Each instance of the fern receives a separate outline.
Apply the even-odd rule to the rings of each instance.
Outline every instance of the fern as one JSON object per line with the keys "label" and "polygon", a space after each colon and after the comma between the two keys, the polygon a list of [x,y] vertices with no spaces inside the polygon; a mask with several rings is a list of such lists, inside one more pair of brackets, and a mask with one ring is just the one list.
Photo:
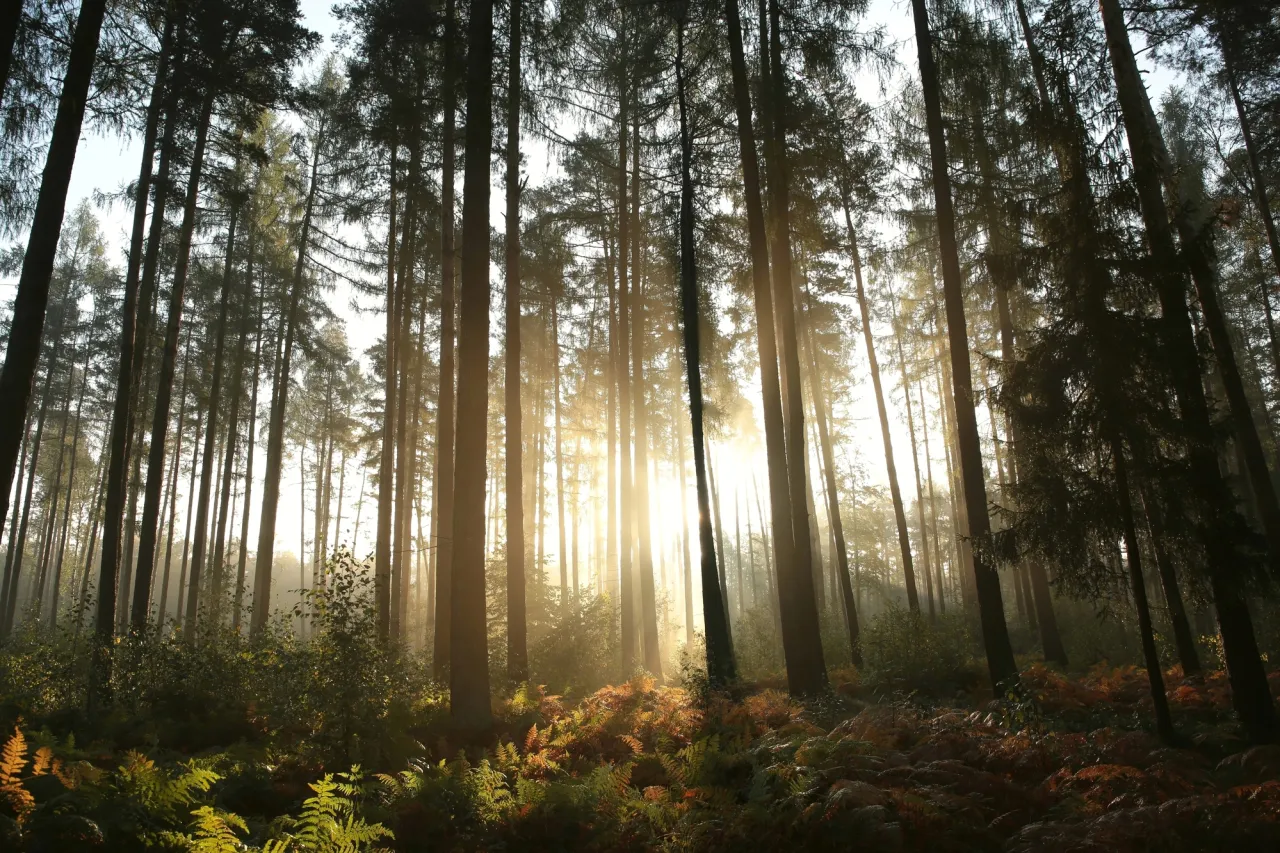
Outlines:
{"label": "fern", "polygon": [[264,853],[358,853],[368,850],[376,850],[373,846],[378,840],[394,838],[391,831],[379,823],[370,823],[357,816],[351,793],[360,791],[358,767],[351,774],[342,774],[342,781],[335,781],[333,774],[327,774],[320,780],[309,785],[315,795],[304,801],[302,813],[295,823],[295,830],[289,838],[277,840],[264,848]]}
{"label": "fern", "polygon": [[4,801],[21,823],[35,806],[34,796],[23,787],[21,772],[27,764],[27,743],[20,729],[15,727],[14,733],[6,742],[0,753],[0,800]]}
{"label": "fern", "polygon": [[243,819],[232,813],[218,811],[206,805],[192,812],[193,819],[191,836],[188,849],[193,853],[238,853],[244,849],[237,833],[247,833],[248,829]]}

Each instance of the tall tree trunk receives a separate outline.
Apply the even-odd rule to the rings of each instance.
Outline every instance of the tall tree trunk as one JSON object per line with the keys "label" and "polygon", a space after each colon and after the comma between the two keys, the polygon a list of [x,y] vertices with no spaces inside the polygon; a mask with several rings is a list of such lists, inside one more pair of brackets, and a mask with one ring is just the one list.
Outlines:
{"label": "tall tree trunk", "polygon": [[557,504],[558,558],[561,604],[566,607],[569,601],[568,590],[567,533],[566,529],[564,468],[563,457],[561,395],[561,351],[559,341],[559,316],[556,297],[553,293],[550,297],[550,313],[552,356],[555,444],[555,461]]}
{"label": "tall tree trunk", "polygon": [[[850,650],[850,660],[856,667],[862,663],[859,641],[860,627],[850,579],[847,547],[840,510],[836,477],[833,445],[828,427],[828,414],[822,377],[819,367],[817,344],[811,322],[806,323],[812,397],[816,415],[825,480],[828,517],[835,543],[836,569],[838,576],[841,603],[843,608]],[[750,541],[750,518],[748,513],[748,537]],[[812,316],[812,307],[810,303],[808,314]],[[752,557],[754,583],[754,553]]]}
{"label": "tall tree trunk", "polygon": [[[66,197],[76,155],[107,0],[82,0],[76,22],[44,169],[12,311],[4,364],[0,372],[0,398],[6,402],[0,409],[0,527],[7,516],[13,480],[24,435],[24,427],[33,390],[45,324],[51,277],[65,209]],[[99,649],[101,657],[108,655],[105,638],[110,636],[112,622],[109,615],[100,629],[104,636]],[[16,591],[17,571],[13,573],[8,605],[11,613]],[[12,622],[6,616],[5,632]]]}
{"label": "tall tree trunk", "polygon": [[[1179,264],[1160,184],[1165,161],[1162,146],[1152,128],[1153,119],[1117,0],[1101,0],[1102,16],[1133,163],[1133,171],[1151,253],[1157,265],[1156,279],[1168,360],[1189,445],[1190,460],[1196,480],[1207,490],[1204,499],[1216,517],[1209,519],[1209,527],[1218,529],[1210,535],[1210,579],[1217,608],[1233,701],[1237,714],[1253,740],[1272,740],[1280,726],[1259,654],[1250,615],[1235,578],[1223,576],[1238,562],[1234,543],[1226,527],[1233,505],[1227,485],[1221,478],[1214,455],[1214,443],[1185,296],[1185,279]],[[1267,523],[1273,564],[1280,553]],[[1240,440],[1239,413],[1233,411]]]}
{"label": "tall tree trunk", "polygon": [[[762,401],[771,514],[772,556],[779,598],[778,614],[790,688],[793,695],[808,692],[814,687],[812,666],[808,665],[804,635],[795,617],[796,609],[792,602],[795,585],[791,576],[798,571],[793,542],[792,512],[773,303],[769,269],[769,252],[761,188],[761,179],[751,118],[750,96],[737,0],[726,0],[726,19],[728,28],[740,156],[743,172],[750,249],[752,261],[753,302],[756,323],[757,351],[761,374]],[[767,72],[766,51],[761,48],[762,72]],[[762,47],[767,36],[767,25],[761,29]],[[765,25],[764,5],[761,1],[761,20]]]}
{"label": "tall tree trunk", "polygon": [[[164,347],[159,369],[151,434],[134,584],[131,623],[134,630],[142,631],[148,615],[152,568],[155,564],[161,491],[164,477],[165,452],[172,391],[192,242],[208,133],[214,97],[211,90],[204,97],[197,125],[197,133],[188,184],[173,283],[171,287]],[[217,403],[211,402],[211,410]]]}
{"label": "tall tree trunk", "polygon": [[1138,617],[1140,638],[1155,713],[1157,732],[1164,741],[1172,742],[1176,737],[1165,692],[1161,667],[1155,642],[1132,507],[1126,462],[1122,445],[1118,439],[1112,437],[1110,443],[1126,557],[1131,592]]}
{"label": "tall tree trunk", "polygon": [[526,632],[526,584],[524,519],[523,444],[524,436],[521,403],[521,353],[520,202],[521,186],[519,173],[522,24],[522,0],[512,0],[510,8],[510,47],[508,55],[508,69],[505,273],[506,277],[505,426],[505,485],[507,604],[507,676],[516,683],[528,680],[528,662]]}
{"label": "tall tree trunk", "polygon": [[[251,505],[253,478],[253,465],[257,439],[257,417],[262,345],[266,333],[264,316],[265,298],[265,287],[259,287],[258,314],[259,322],[255,342],[249,410],[249,419],[246,435],[247,448],[244,476],[245,483],[240,533],[240,545],[237,563],[237,583],[233,606],[232,625],[237,632],[240,628],[243,613],[248,551],[247,542]],[[252,252],[249,261],[252,270]]]}
{"label": "tall tree trunk", "polygon": [[627,195],[628,164],[627,159],[629,127],[628,112],[631,87],[627,77],[629,50],[624,11],[620,39],[623,43],[622,73],[620,83],[618,186],[617,190],[618,232],[618,274],[619,284],[618,313],[617,380],[619,389],[620,545],[619,555],[620,573],[620,613],[622,677],[627,678],[631,675],[640,643],[636,623],[635,585],[633,560],[636,541],[632,454],[630,340],[630,307],[628,256],[631,244],[629,237],[630,214]]}
{"label": "tall tree trunk", "polygon": [[394,487],[394,452],[397,388],[396,376],[398,323],[396,273],[397,211],[397,142],[392,141],[390,155],[390,189],[387,258],[387,296],[384,371],[384,405],[379,472],[375,553],[375,599],[377,632],[381,641],[386,642],[390,636],[391,580],[392,570],[392,518]]}
{"label": "tall tree trunk", "polygon": [[[239,206],[235,203],[230,212],[220,300],[205,429],[205,448],[202,461],[201,482],[197,503],[195,540],[193,546],[183,637],[189,642],[194,639],[196,627],[205,554],[207,546],[212,485],[215,475],[215,446],[221,400],[226,338],[229,314],[236,229],[238,222]],[[218,576],[222,567],[216,561],[211,569],[213,573],[209,609],[211,623],[217,625],[221,590]],[[233,418],[229,423],[226,454],[228,467],[232,464],[236,425]],[[231,477],[227,476],[226,481],[228,489]],[[143,579],[139,570],[139,583]]]}
{"label": "tall tree trunk", "polygon": [[[1160,283],[1162,311],[1166,301],[1173,301],[1175,287],[1179,288],[1176,299],[1185,304],[1183,274],[1188,271],[1197,293],[1230,412],[1231,420],[1268,544],[1272,571],[1280,574],[1280,506],[1239,369],[1226,318],[1219,300],[1217,263],[1213,255],[1210,216],[1203,201],[1192,197],[1195,191],[1182,185],[1169,159],[1146,89],[1142,82],[1118,0],[1101,0],[1102,14],[1128,141],[1133,154],[1133,178],[1137,185],[1150,248],[1157,263],[1161,265]],[[1161,197],[1161,184],[1174,213],[1173,222],[1180,244],[1175,248],[1169,222],[1169,211]],[[1181,325],[1183,337],[1190,338],[1189,326]]]}
{"label": "tall tree trunk", "polygon": [[[66,490],[67,499],[65,504],[60,546],[58,550],[54,575],[50,613],[50,628],[55,627],[57,621],[63,560],[65,555],[70,527],[70,513],[74,490],[78,457],[77,453],[81,434],[83,404],[88,385],[88,373],[92,349],[86,336],[86,354],[81,377],[81,386],[76,405],[75,420],[75,427],[70,451],[71,463]],[[96,316],[90,324],[91,329],[96,323]],[[68,383],[72,379],[69,373]]]}
{"label": "tall tree trunk", "polygon": [[[944,287],[960,465],[970,536],[982,544],[990,535],[982,454],[975,416],[962,279],[957,250],[949,171],[941,107],[939,78],[934,58],[925,0],[912,0],[918,53],[930,145],[931,167]],[[999,576],[982,548],[976,548],[973,555],[975,584],[984,646],[992,684],[998,694],[1016,684],[1018,672],[1005,622]]]}
{"label": "tall tree trunk", "polygon": [[1147,485],[1142,483],[1139,492],[1158,571],[1165,597],[1175,645],[1184,676],[1200,675],[1201,671],[1199,657],[1174,566],[1164,546],[1164,531],[1158,508],[1152,499]]}
{"label": "tall tree trunk", "polygon": [[680,288],[687,385],[689,397],[701,550],[701,569],[708,677],[714,686],[725,686],[737,680],[736,666],[722,588],[717,574],[715,546],[712,535],[703,421],[704,403],[702,393],[698,288],[694,241],[695,232],[693,195],[694,189],[691,171],[692,139],[688,125],[684,73],[684,21],[682,17],[678,22],[676,67],[681,141],[680,276]]}
{"label": "tall tree trunk", "polygon": [[862,322],[864,343],[867,351],[869,369],[875,394],[886,466],[902,562],[909,610],[915,614],[920,614],[920,607],[906,516],[898,479],[886,406],[871,327],[871,318],[863,282],[860,252],[856,232],[853,225],[849,201],[847,195],[843,200],[844,215],[855,277],[856,295]]}
{"label": "tall tree trunk", "polygon": [[663,678],[653,566],[649,494],[648,452],[649,448],[644,342],[648,330],[646,316],[644,279],[642,271],[643,255],[640,196],[639,112],[638,107],[633,117],[632,160],[632,215],[634,219],[631,280],[633,321],[632,340],[632,375],[635,418],[634,499],[638,545],[637,552],[637,569],[639,584],[640,624],[641,645],[645,669],[661,682]]}
{"label": "tall tree trunk", "polygon": [[52,392],[52,382],[61,346],[61,336],[68,304],[64,296],[55,325],[56,334],[52,336],[54,342],[46,370],[34,435],[31,439],[31,450],[28,463],[30,470],[26,482],[26,488],[16,538],[11,541],[12,556],[6,568],[5,582],[3,599],[4,609],[0,616],[0,637],[7,637],[14,625],[21,570],[25,555],[30,512],[34,499],[34,487],[43,440],[43,434]]}
{"label": "tall tree trunk", "polygon": [[399,324],[396,352],[396,362],[399,375],[397,392],[396,427],[395,502],[393,512],[394,547],[392,552],[389,639],[399,643],[402,633],[402,616],[407,588],[407,562],[413,552],[408,527],[411,507],[408,412],[413,403],[409,396],[410,386],[411,354],[414,348],[412,337],[412,313],[416,299],[414,278],[417,249],[418,188],[421,172],[422,149],[420,135],[415,128],[411,144],[411,156],[408,178],[402,240],[400,249]]}
{"label": "tall tree trunk", "polygon": [[174,463],[170,474],[169,493],[169,507],[163,572],[157,610],[156,628],[158,633],[163,630],[167,614],[167,610],[176,514],[178,478],[187,409],[188,389],[191,360],[191,331],[188,325],[187,339],[184,349],[183,366],[183,378],[179,394],[179,413],[175,430]]}
{"label": "tall tree trunk", "polygon": [[473,0],[469,25],[466,91],[469,120],[466,125],[463,207],[462,264],[457,436],[454,493],[450,690],[452,723],[460,730],[478,732],[487,730],[491,725],[485,598],[484,553],[488,390],[490,266],[489,226],[492,76],[493,54],[493,12],[491,0]]}
{"label": "tall tree trunk", "polygon": [[[177,587],[178,597],[175,610],[176,620],[176,627],[180,628],[183,622],[186,580],[191,539],[191,531],[196,490],[196,482],[197,462],[199,458],[203,423],[202,415],[203,411],[197,402],[196,417],[196,434],[193,441],[188,488],[187,492],[188,504],[185,514],[185,525],[182,561]],[[181,464],[179,460],[175,457],[175,465]]]}
{"label": "tall tree trunk", "polygon": [[686,644],[690,646],[693,642],[694,630],[694,620],[691,552],[688,518],[685,438],[682,430],[674,423],[673,428],[673,437],[676,444],[676,456],[679,473],[681,528],[681,542],[683,573],[683,591]]}
{"label": "tall tree trunk", "polygon": [[284,429],[292,358],[305,280],[306,259],[316,196],[320,153],[325,144],[326,128],[322,123],[317,131],[310,171],[310,180],[300,229],[297,259],[293,270],[288,305],[286,310],[284,338],[279,363],[279,382],[272,408],[265,466],[264,491],[255,564],[254,604],[250,628],[252,636],[262,636],[269,613],[276,523],[280,489],[280,477],[283,459]]}
{"label": "tall tree trunk", "polygon": [[[135,192],[134,211],[122,309],[122,329],[116,377],[116,393],[107,448],[106,514],[103,530],[103,556],[99,584],[99,619],[112,620],[117,609],[115,596],[120,570],[128,465],[134,451],[132,444],[137,375],[134,366],[147,344],[145,329],[139,329],[140,314],[144,320],[150,313],[150,294],[139,294],[139,279],[146,222],[147,201],[151,190],[152,169],[173,31],[172,15],[167,18],[157,71],[148,106],[139,176]],[[157,183],[153,219],[162,220],[165,188]],[[165,147],[171,150],[175,117],[171,110],[166,117]],[[167,182],[169,159],[165,152],[160,179]],[[158,245],[159,222],[153,224],[153,234]],[[172,96],[167,99],[172,107]]]}
{"label": "tall tree trunk", "polygon": [[[793,591],[782,601],[785,627],[788,609],[794,625],[795,661],[788,659],[788,677],[793,693],[811,694],[823,691],[828,684],[822,649],[812,570],[813,557],[808,512],[804,418],[794,304],[788,167],[786,141],[787,119],[787,75],[782,56],[779,1],[768,0],[769,52],[769,81],[765,89],[770,126],[765,146],[773,225],[773,243],[771,255],[777,326],[780,332],[781,391],[784,399],[786,455],[791,515],[793,562],[787,583]],[[780,576],[780,590],[785,585]]]}

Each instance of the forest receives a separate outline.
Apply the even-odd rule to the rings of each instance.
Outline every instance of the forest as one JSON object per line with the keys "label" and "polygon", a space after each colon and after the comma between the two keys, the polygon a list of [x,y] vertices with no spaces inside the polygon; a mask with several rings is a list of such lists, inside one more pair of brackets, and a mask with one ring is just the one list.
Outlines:
{"label": "forest", "polygon": [[1280,0],[336,0],[0,0],[0,852],[364,853],[368,851],[1280,851],[1280,342],[1272,299],[1280,289]]}

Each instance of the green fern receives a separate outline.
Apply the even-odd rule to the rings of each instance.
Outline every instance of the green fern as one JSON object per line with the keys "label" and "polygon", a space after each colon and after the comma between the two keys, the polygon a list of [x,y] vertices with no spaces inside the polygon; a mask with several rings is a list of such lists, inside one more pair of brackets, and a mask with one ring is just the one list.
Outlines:
{"label": "green fern", "polygon": [[189,850],[193,853],[239,853],[245,849],[239,838],[238,833],[247,833],[248,829],[243,819],[232,813],[219,811],[206,805],[192,812],[193,819]]}
{"label": "green fern", "polygon": [[332,773],[309,786],[315,794],[304,802],[301,814],[295,823],[294,831],[286,838],[276,840],[263,849],[265,853],[360,853],[377,849],[373,845],[380,840],[393,838],[392,832],[379,823],[370,823],[357,816],[352,794],[360,791],[358,767],[350,774],[342,774],[342,780],[336,782]]}

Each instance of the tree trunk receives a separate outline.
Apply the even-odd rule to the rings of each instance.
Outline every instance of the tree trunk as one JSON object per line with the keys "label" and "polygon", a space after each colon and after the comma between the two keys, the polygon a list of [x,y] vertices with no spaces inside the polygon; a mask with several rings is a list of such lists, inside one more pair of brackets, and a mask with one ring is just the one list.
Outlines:
{"label": "tree trunk", "polygon": [[[67,192],[75,160],[107,0],[82,0],[75,27],[44,169],[12,312],[4,364],[0,372],[0,398],[6,402],[0,409],[0,527],[6,517],[41,349],[52,273],[64,215]],[[15,564],[8,601],[10,614],[16,597],[17,573]],[[100,628],[104,637],[110,637],[112,622],[109,616]],[[13,620],[7,613],[3,630],[6,634]],[[106,640],[102,640],[100,654],[106,657]]]}
{"label": "tree trunk", "polygon": [[898,480],[887,411],[871,328],[871,318],[863,284],[860,253],[856,232],[853,225],[849,201],[847,197],[843,201],[844,213],[855,277],[856,293],[863,329],[863,336],[868,358],[869,369],[875,394],[886,466],[903,567],[908,606],[912,613],[920,614],[920,607],[906,516]]}
{"label": "tree trunk", "polygon": [[557,501],[558,562],[561,605],[565,607],[568,603],[568,583],[567,538],[565,510],[565,493],[563,454],[561,398],[561,353],[559,341],[559,317],[556,297],[553,293],[550,297],[550,313],[551,331],[555,443],[555,462]]}
{"label": "tree trunk", "polygon": [[492,76],[493,54],[493,12],[491,0],[473,0],[469,24],[466,92],[469,119],[465,134],[461,298],[457,442],[455,467],[453,536],[454,544],[451,607],[451,655],[450,678],[451,714],[454,725],[462,731],[483,732],[491,727],[485,598],[484,552],[488,390],[490,266],[489,226]]}
{"label": "tree trunk", "polygon": [[1166,742],[1174,741],[1175,733],[1163,681],[1162,671],[1155,642],[1132,507],[1126,462],[1120,441],[1114,437],[1109,441],[1119,502],[1119,508],[1131,591],[1138,617],[1140,637],[1156,720],[1157,734]]}
{"label": "tree trunk", "polygon": [[[182,626],[184,614],[184,599],[193,517],[197,463],[199,457],[203,425],[202,410],[197,402],[196,417],[196,434],[193,441],[188,490],[188,504],[185,515],[185,526],[182,561],[177,589],[178,595],[175,611],[177,628]],[[179,460],[175,457],[175,465],[181,464]]]}
{"label": "tree trunk", "polygon": [[[850,650],[850,660],[856,667],[862,663],[859,641],[860,627],[850,579],[847,547],[840,510],[837,484],[835,476],[834,450],[828,426],[828,415],[822,378],[818,361],[817,342],[810,322],[807,326],[812,400],[815,408],[825,479],[828,517],[835,543],[836,568],[839,583],[840,599],[844,613]],[[750,520],[748,512],[748,528],[750,541]],[[754,553],[752,557],[754,581]],[[808,314],[812,314],[811,303]]]}
{"label": "tree trunk", "polygon": [[179,413],[175,431],[174,462],[170,475],[168,524],[161,587],[158,603],[156,625],[158,633],[163,630],[167,611],[177,499],[177,486],[186,416],[191,357],[191,333],[188,325],[187,340],[184,350],[184,363],[183,378],[179,395]]}
{"label": "tree trunk", "polygon": [[626,21],[624,12],[621,36],[623,56],[620,83],[618,190],[617,202],[618,218],[618,274],[619,284],[618,315],[617,380],[619,389],[620,491],[620,594],[621,662],[623,679],[632,675],[640,642],[636,626],[635,579],[633,561],[636,540],[634,511],[631,410],[630,329],[629,325],[631,301],[629,290],[628,256],[630,247],[629,233],[630,215],[627,194],[628,115],[630,88],[627,76],[629,48],[626,38]]}
{"label": "tree trunk", "polygon": [[661,682],[663,676],[659,638],[653,564],[650,514],[648,456],[649,444],[644,342],[648,329],[646,315],[644,279],[641,268],[643,256],[640,198],[639,114],[637,109],[633,119],[632,160],[632,214],[634,219],[631,280],[633,321],[632,376],[635,417],[634,498],[638,544],[637,548],[642,650],[645,669]]}
{"label": "tree trunk", "polygon": [[[771,516],[772,557],[779,598],[778,614],[790,688],[793,695],[809,692],[824,681],[815,678],[811,660],[807,658],[805,635],[797,622],[792,601],[795,584],[791,577],[798,571],[793,539],[792,511],[773,302],[761,180],[752,125],[750,96],[737,0],[726,0],[726,19],[728,27],[740,156],[742,166],[752,266],[753,302],[756,322],[757,350],[761,374],[762,398]],[[767,51],[761,49],[762,71],[767,73]],[[767,25],[761,29],[762,48],[767,35]],[[761,22],[765,24],[764,3],[761,3]],[[767,98],[761,98],[762,112]],[[768,127],[762,132],[768,138]]]}
{"label": "tree trunk", "polygon": [[[131,623],[134,629],[140,631],[145,627],[149,612],[150,582],[156,555],[161,492],[164,476],[166,438],[169,422],[171,398],[194,228],[207,139],[213,103],[213,92],[205,94],[200,113],[180,235],[173,283],[171,288],[164,346],[158,377],[148,459],[148,465],[134,584]],[[216,408],[216,401],[211,401],[211,409]]]}
{"label": "tree trunk", "polygon": [[683,590],[686,645],[693,644],[694,624],[691,551],[688,520],[686,459],[685,442],[684,433],[677,425],[673,425],[673,437],[676,444],[676,456],[679,473],[681,528],[681,540],[683,575]]}
{"label": "tree trunk", "polygon": [[392,553],[388,632],[391,642],[400,642],[407,585],[407,563],[413,548],[408,533],[410,502],[410,476],[408,411],[413,402],[409,397],[411,354],[414,348],[411,323],[415,296],[414,270],[417,247],[418,187],[420,180],[422,155],[419,135],[415,129],[411,144],[411,157],[408,175],[402,239],[399,258],[400,274],[398,319],[400,326],[397,334],[396,363],[399,376],[397,391],[396,424],[395,500],[393,511],[394,546]]}
{"label": "tree trunk", "polygon": [[526,582],[523,489],[523,444],[524,436],[521,403],[521,355],[520,200],[521,188],[519,172],[520,96],[521,92],[522,0],[512,0],[510,11],[510,43],[508,69],[505,273],[506,277],[505,425],[505,488],[507,599],[507,669],[510,680],[517,683],[528,680],[528,662],[526,632]]}
{"label": "tree trunk", "polygon": [[322,124],[315,139],[309,186],[301,224],[297,259],[293,270],[282,351],[279,363],[279,387],[273,403],[269,427],[263,501],[255,563],[254,604],[250,628],[251,636],[260,637],[264,631],[269,613],[276,521],[280,490],[280,477],[283,459],[284,426],[289,386],[291,361],[299,317],[299,310],[305,281],[304,274],[317,186],[319,154],[325,143],[325,129]]}
{"label": "tree trunk", "polygon": [[704,405],[702,391],[700,351],[699,304],[696,260],[694,254],[694,189],[691,171],[692,141],[687,119],[684,71],[684,19],[678,20],[676,68],[680,123],[681,151],[680,286],[687,384],[689,397],[701,550],[701,569],[708,677],[713,686],[726,686],[736,680],[736,666],[722,589],[717,575],[715,546],[712,535],[703,418]]}
{"label": "tree trunk", "polygon": [[384,644],[390,636],[391,579],[392,569],[392,517],[394,486],[394,450],[397,389],[396,378],[397,338],[399,327],[397,312],[398,300],[396,282],[397,200],[397,142],[392,141],[390,155],[390,189],[387,256],[387,298],[384,365],[384,406],[379,470],[375,554],[375,600],[377,634]]}
{"label": "tree trunk", "polygon": [[[970,535],[981,544],[989,538],[990,531],[981,448],[974,409],[962,276],[958,256],[948,163],[940,101],[940,85],[934,58],[925,0],[912,0],[920,69],[928,129],[950,351],[960,465]],[[999,576],[981,547],[973,553],[975,586],[984,646],[993,688],[998,696],[1016,684],[1018,673],[1005,622]]]}
{"label": "tree trunk", "polygon": [[[207,546],[211,491],[214,478],[215,448],[222,391],[226,337],[232,287],[232,271],[239,206],[234,204],[230,213],[220,301],[205,429],[205,448],[202,461],[201,482],[197,503],[195,540],[193,547],[183,637],[189,642],[194,639],[195,634],[205,553]],[[222,568],[216,560],[211,568],[213,574],[209,607],[211,624],[217,625],[221,591],[218,576]],[[226,454],[228,467],[233,464],[236,425],[233,417],[229,422]],[[225,479],[227,490],[231,479],[228,473]],[[219,529],[226,530],[220,521]],[[143,579],[139,570],[139,583]]]}
{"label": "tree trunk", "polygon": [[[145,319],[150,313],[150,294],[139,294],[139,278],[146,222],[147,201],[151,190],[152,168],[173,26],[170,15],[161,42],[159,63],[148,106],[141,163],[134,201],[135,205],[123,300],[120,356],[117,364],[116,391],[107,449],[106,515],[103,534],[103,557],[99,585],[99,615],[110,612],[112,620],[117,607],[115,595],[120,569],[128,465],[134,451],[132,441],[137,376],[134,366],[147,342],[144,329],[139,329],[139,318]],[[157,185],[154,218],[163,219],[164,186]],[[166,119],[165,147],[171,150],[175,118],[171,111]],[[162,165],[161,180],[167,181],[169,160],[166,150]],[[152,230],[158,244],[159,228],[156,223]]]}
{"label": "tree trunk", "polygon": [[772,218],[774,223],[772,252],[773,288],[780,338],[781,391],[785,402],[785,438],[792,535],[792,565],[785,582],[780,575],[779,589],[793,588],[782,601],[784,629],[789,615],[794,627],[795,660],[788,659],[788,679],[793,693],[811,694],[823,691],[828,684],[822,649],[812,572],[813,555],[808,512],[804,419],[793,291],[789,186],[786,140],[788,98],[785,67],[782,60],[779,2],[769,0],[769,80],[765,90],[770,126],[765,145]]}

